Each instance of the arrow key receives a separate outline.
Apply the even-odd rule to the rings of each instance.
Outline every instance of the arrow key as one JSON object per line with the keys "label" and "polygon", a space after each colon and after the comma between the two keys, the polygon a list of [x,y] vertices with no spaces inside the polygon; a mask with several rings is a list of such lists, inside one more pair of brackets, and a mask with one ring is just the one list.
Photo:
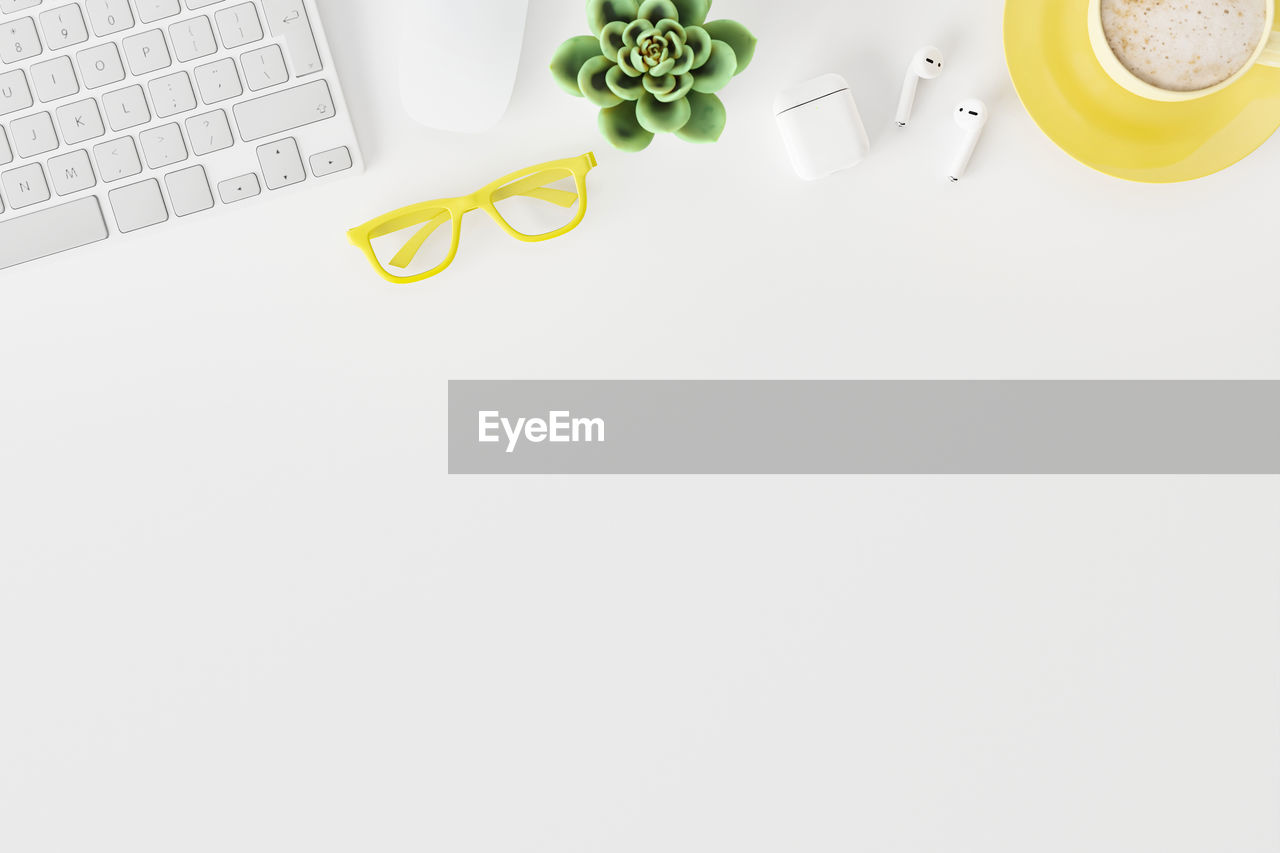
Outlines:
{"label": "arrow key", "polygon": [[257,150],[258,155],[267,187],[272,190],[276,190],[306,181],[306,172],[297,142],[292,137],[261,146]]}
{"label": "arrow key", "polygon": [[340,147],[314,155],[310,159],[311,171],[315,177],[320,178],[351,169],[353,164],[350,152],[347,147]]}
{"label": "arrow key", "polygon": [[258,175],[251,173],[221,182],[218,186],[218,192],[224,204],[230,204],[258,196],[261,192],[261,188]]}

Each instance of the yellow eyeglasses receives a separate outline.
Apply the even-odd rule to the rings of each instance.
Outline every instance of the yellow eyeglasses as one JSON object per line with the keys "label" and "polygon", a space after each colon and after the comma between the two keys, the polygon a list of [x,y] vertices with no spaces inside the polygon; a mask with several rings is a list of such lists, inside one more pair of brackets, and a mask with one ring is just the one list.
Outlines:
{"label": "yellow eyeglasses", "polygon": [[351,243],[364,252],[383,279],[396,284],[414,284],[445,271],[458,253],[463,215],[482,208],[512,237],[523,242],[539,242],[562,236],[580,225],[587,209],[586,176],[598,164],[592,152],[579,157],[548,162],[507,175],[469,196],[423,202],[387,214],[348,232]]}

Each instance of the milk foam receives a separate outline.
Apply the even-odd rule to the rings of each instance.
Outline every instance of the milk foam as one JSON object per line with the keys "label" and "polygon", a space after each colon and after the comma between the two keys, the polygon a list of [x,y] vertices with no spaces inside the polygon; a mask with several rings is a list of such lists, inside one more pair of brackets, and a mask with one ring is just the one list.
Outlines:
{"label": "milk foam", "polygon": [[1101,0],[1102,24],[1110,47],[1125,68],[1145,82],[1168,91],[1196,91],[1214,86],[1228,79],[1245,67],[1265,35],[1267,4],[1272,0]]}

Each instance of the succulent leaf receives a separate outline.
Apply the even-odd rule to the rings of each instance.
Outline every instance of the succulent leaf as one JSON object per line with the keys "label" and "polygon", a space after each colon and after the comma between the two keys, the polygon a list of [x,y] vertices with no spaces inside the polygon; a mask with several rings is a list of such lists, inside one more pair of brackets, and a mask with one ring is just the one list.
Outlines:
{"label": "succulent leaf", "polygon": [[656,96],[666,95],[674,90],[678,84],[678,79],[673,75],[666,75],[661,77],[657,77],[650,75],[643,77],[643,89],[651,93]]}
{"label": "succulent leaf", "polygon": [[705,24],[704,29],[715,40],[721,41],[729,45],[733,50],[737,59],[737,68],[734,74],[740,74],[746,69],[753,59],[758,40],[748,29],[737,21],[729,20],[719,20]]}
{"label": "succulent leaf", "polygon": [[683,42],[687,37],[684,27],[677,21],[670,19],[663,19],[656,24],[655,29],[657,33],[669,39],[673,33]]}
{"label": "succulent leaf", "polygon": [[686,43],[686,49],[691,51],[694,55],[692,68],[696,69],[701,67],[709,57],[713,40],[707,31],[700,26],[686,27],[687,38]]}
{"label": "succulent leaf", "polygon": [[603,29],[608,23],[616,21],[627,22],[638,18],[639,6],[638,0],[587,0],[586,9],[588,22],[593,35],[599,38]]}
{"label": "succulent leaf", "polygon": [[695,92],[710,94],[718,91],[727,85],[737,71],[737,59],[732,48],[727,43],[717,40],[712,42],[712,48],[707,62],[692,72],[694,79],[693,88]]}
{"label": "succulent leaf", "polygon": [[634,20],[626,26],[623,35],[624,44],[628,47],[635,47],[638,43],[640,38],[652,30],[652,26],[648,21],[640,20]]}
{"label": "succulent leaf", "polygon": [[693,78],[691,74],[675,75],[676,85],[671,91],[664,93],[654,93],[656,98],[660,101],[665,102],[675,101],[684,98],[690,93],[693,83]]}
{"label": "succulent leaf", "polygon": [[676,63],[675,59],[668,58],[649,70],[649,75],[653,77],[662,77],[668,75],[674,67]]}
{"label": "succulent leaf", "polygon": [[688,74],[692,69],[694,58],[693,51],[685,49],[674,62],[671,73],[679,75]]}
{"label": "succulent leaf", "polygon": [[558,48],[551,61],[550,69],[555,80],[567,92],[578,97],[583,97],[583,93],[578,84],[578,76],[583,66],[589,59],[601,55],[599,40],[591,36],[577,36],[566,41]]}
{"label": "succulent leaf", "polygon": [[685,27],[702,25],[705,21],[712,5],[712,0],[672,0],[679,11],[679,20]]}
{"label": "succulent leaf", "polygon": [[610,69],[618,67],[614,63],[604,56],[596,56],[586,62],[579,73],[578,84],[584,96],[592,103],[603,108],[607,108],[618,105],[622,100],[607,84],[607,75]]}
{"label": "succulent leaf", "polygon": [[644,76],[644,71],[635,68],[628,55],[628,50],[624,48],[620,53],[618,59],[618,66],[628,77],[638,78]]}
{"label": "succulent leaf", "polygon": [[690,93],[685,100],[691,107],[691,117],[677,133],[678,138],[690,143],[713,143],[719,139],[727,123],[727,113],[722,102],[716,95],[695,92]]}
{"label": "succulent leaf", "polygon": [[673,0],[644,0],[640,7],[637,17],[655,24],[663,19],[670,19],[679,20],[679,10]]}
{"label": "succulent leaf", "polygon": [[626,152],[637,152],[645,149],[652,141],[654,133],[643,128],[639,123],[637,117],[637,104],[632,102],[623,102],[617,106],[602,110],[599,117],[599,127],[602,134],[617,149]]}
{"label": "succulent leaf", "polygon": [[636,117],[641,127],[654,133],[665,132],[676,132],[691,119],[691,106],[686,98],[666,103],[659,101],[653,93],[647,91],[636,104]]}
{"label": "succulent leaf", "polygon": [[647,77],[633,76],[627,76],[625,66],[614,65],[606,74],[606,83],[612,92],[624,101],[635,101],[639,99],[644,90],[644,81]]}
{"label": "succulent leaf", "polygon": [[599,41],[601,51],[604,56],[615,59],[624,46],[622,35],[627,25],[622,22],[614,21],[605,25],[600,34]]}

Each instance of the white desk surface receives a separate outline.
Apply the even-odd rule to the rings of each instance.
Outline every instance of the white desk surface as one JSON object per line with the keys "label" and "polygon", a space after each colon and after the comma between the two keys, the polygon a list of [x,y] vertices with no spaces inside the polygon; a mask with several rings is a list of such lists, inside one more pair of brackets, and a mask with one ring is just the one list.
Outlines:
{"label": "white desk surface", "polygon": [[[399,112],[388,24],[352,0],[324,7],[370,170],[365,177],[3,275],[0,292],[0,849],[16,851],[699,851],[1273,851],[1278,843],[1277,491],[1274,480],[511,481],[445,477],[445,381],[456,378],[1278,378],[1280,286],[1271,260],[1280,148],[1274,141],[1237,169],[1188,186],[1138,187],[1091,174],[1044,139],[1018,104],[1000,59],[1000,3],[717,0],[714,15],[744,20],[763,38],[756,64],[726,91],[731,127],[714,148],[661,139],[644,155],[615,154],[594,132],[595,109],[558,92],[544,69],[557,43],[586,29],[578,0],[534,0],[525,62],[510,117],[493,134],[465,139],[412,126]],[[422,287],[387,288],[344,241],[345,228],[406,202],[468,191],[513,168],[591,149],[599,155],[584,226],[564,239],[529,247],[472,218],[455,268]],[[874,156],[851,174],[811,186],[791,178],[769,109],[776,89],[832,69],[850,78],[873,137]],[[970,94],[985,97],[995,114],[968,181],[951,187],[941,177],[957,140],[948,108]],[[916,123],[905,133],[889,127],[906,60],[927,41],[947,49],[948,75],[922,89]]]}

